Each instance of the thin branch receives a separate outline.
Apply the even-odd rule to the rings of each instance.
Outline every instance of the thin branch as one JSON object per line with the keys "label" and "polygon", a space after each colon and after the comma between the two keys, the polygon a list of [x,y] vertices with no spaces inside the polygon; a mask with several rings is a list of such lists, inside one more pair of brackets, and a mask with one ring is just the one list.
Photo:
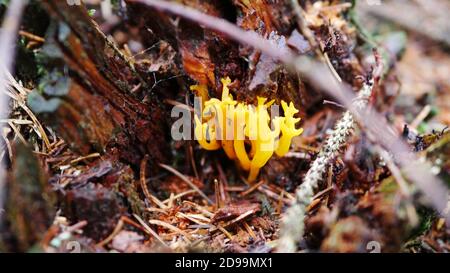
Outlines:
{"label": "thin branch", "polygon": [[[27,1],[21,0],[10,1],[9,7],[4,18],[0,32],[0,99],[0,119],[7,119],[9,115],[9,108],[8,97],[5,95],[7,90],[7,77],[4,71],[10,71],[12,67],[15,54],[15,47],[17,35],[20,24],[20,20],[22,13]],[[5,172],[3,164],[0,161],[0,226],[2,225],[1,216],[4,202]]]}
{"label": "thin branch", "polygon": [[138,222],[142,225],[147,234],[148,234],[154,237],[164,246],[168,248],[170,248],[158,234],[145,223],[146,222],[136,214],[133,214],[133,215]]}
{"label": "thin branch", "polygon": [[149,158],[149,157],[147,154],[141,162],[140,169],[140,184],[144,194],[147,199],[158,206],[162,209],[166,209],[167,207],[166,205],[161,202],[158,198],[151,194],[149,190],[148,189],[146,181],[146,174],[147,162]]}

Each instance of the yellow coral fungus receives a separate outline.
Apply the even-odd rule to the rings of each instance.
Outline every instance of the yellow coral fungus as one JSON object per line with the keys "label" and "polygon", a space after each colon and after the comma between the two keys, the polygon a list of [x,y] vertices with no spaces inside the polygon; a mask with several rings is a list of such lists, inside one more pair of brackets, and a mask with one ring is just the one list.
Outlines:
{"label": "yellow coral fungus", "polygon": [[281,102],[285,117],[284,121],[281,125],[281,129],[282,135],[279,141],[278,147],[275,151],[277,155],[281,157],[285,155],[289,150],[292,138],[299,135],[303,132],[303,128],[297,129],[295,128],[295,124],[300,121],[300,118],[294,118],[294,115],[299,112],[294,106],[292,102],[289,105],[283,101]]}
{"label": "yellow coral fungus", "polygon": [[[256,180],[260,170],[268,161],[272,157],[274,152],[279,156],[283,156],[288,152],[292,138],[301,134],[303,130],[294,127],[301,119],[293,117],[298,111],[292,103],[281,102],[284,113],[284,116],[279,116],[272,119],[269,114],[268,109],[275,101],[266,102],[266,98],[258,97],[256,106],[236,102],[229,92],[228,86],[232,81],[228,78],[221,80],[223,85],[221,100],[214,98],[208,100],[203,104],[205,108],[201,112],[201,117],[195,116],[195,136],[201,146],[207,150],[216,150],[222,147],[229,158],[238,161],[240,166],[245,170],[249,172],[248,181],[252,182]],[[194,86],[190,89],[203,94],[208,93],[202,87]],[[202,99],[206,96],[202,95]]]}

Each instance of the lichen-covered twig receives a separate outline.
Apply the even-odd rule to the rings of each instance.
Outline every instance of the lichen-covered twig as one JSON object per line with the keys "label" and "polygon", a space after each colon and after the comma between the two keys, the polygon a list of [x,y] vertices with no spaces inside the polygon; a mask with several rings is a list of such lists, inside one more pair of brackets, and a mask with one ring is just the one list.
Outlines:
{"label": "lichen-covered twig", "polygon": [[[314,192],[317,187],[324,176],[328,166],[345,146],[347,138],[352,132],[356,124],[356,122],[351,111],[347,110],[336,124],[334,129],[328,137],[320,151],[304,178],[303,182],[296,190],[294,203],[287,210],[282,220],[277,250],[279,252],[295,252],[297,244],[302,237],[304,232],[304,219],[306,215],[306,209],[313,200]],[[383,64],[378,51],[374,48],[374,55],[376,66],[369,79],[365,82],[352,103],[352,107],[359,112],[364,110],[373,94],[374,87],[379,81],[383,72]]]}
{"label": "lichen-covered twig", "polygon": [[[295,252],[297,243],[303,235],[304,229],[304,221],[307,206],[311,203],[316,188],[324,176],[328,166],[335,158],[341,149],[345,146],[347,137],[350,135],[355,125],[354,118],[350,111],[346,111],[336,125],[334,129],[327,139],[324,145],[305,176],[303,182],[296,190],[294,203],[287,209],[281,223],[280,235],[277,252]],[[364,84],[363,88],[359,92],[356,99],[353,103],[358,110],[363,110],[367,103],[372,93],[374,83],[372,78],[368,83]]]}

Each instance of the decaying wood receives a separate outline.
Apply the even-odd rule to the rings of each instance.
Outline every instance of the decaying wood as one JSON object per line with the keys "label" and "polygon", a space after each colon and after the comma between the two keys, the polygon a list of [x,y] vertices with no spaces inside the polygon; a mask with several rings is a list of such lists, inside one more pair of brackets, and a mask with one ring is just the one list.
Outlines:
{"label": "decaying wood", "polygon": [[[216,96],[221,96],[221,90],[220,79],[228,76],[233,79],[240,79],[242,76],[244,65],[239,57],[238,46],[216,32],[202,27],[196,24],[183,19],[179,20],[172,18],[161,12],[151,9],[133,1],[128,1],[130,18],[139,28],[145,44],[151,44],[156,40],[162,39],[167,41],[179,54],[177,60],[180,67],[196,82],[209,86]],[[226,15],[223,11],[226,4],[222,1],[203,1],[189,0],[184,2],[185,5],[193,7],[206,13],[215,16],[222,17]]]}
{"label": "decaying wood", "polygon": [[22,143],[18,143],[15,147],[15,151],[17,155],[17,159],[14,163],[8,181],[7,197],[5,208],[5,212],[0,215],[5,223],[0,230],[0,246],[5,245],[3,251],[25,251],[42,239],[47,230],[50,226],[56,211],[55,208],[56,197],[55,193],[49,184],[47,175],[44,171],[38,158],[33,154],[31,150]]}
{"label": "decaying wood", "polygon": [[64,23],[59,25],[52,37],[48,37],[61,51],[63,60],[67,63],[70,71],[68,78],[61,78],[56,81],[67,81],[66,93],[61,96],[49,96],[59,100],[59,104],[56,110],[45,114],[48,120],[68,143],[72,143],[75,149],[84,154],[94,149],[100,152],[117,153],[124,161],[138,166],[141,158],[147,153],[150,157],[153,167],[156,162],[165,162],[168,154],[164,152],[167,146],[167,134],[164,110],[157,97],[151,94],[149,102],[144,103],[135,98],[132,92],[136,85],[141,84],[143,88],[149,87],[138,74],[133,67],[99,29],[89,16],[83,6],[69,6],[61,1],[45,1],[49,12]]}
{"label": "decaying wood", "polygon": [[[134,67],[118,49],[113,41],[109,40],[105,34],[101,31],[97,25],[88,14],[84,5],[68,5],[64,1],[48,0],[43,1],[49,12],[61,21],[68,25],[73,35],[80,40],[80,45],[83,49],[88,57],[99,71],[113,84],[124,93],[130,93],[131,87],[135,84],[142,83],[145,87],[146,82],[138,75]],[[81,52],[74,51],[74,53],[80,54]]]}
{"label": "decaying wood", "polygon": [[[236,93],[238,100],[256,102],[256,96],[264,96],[270,99],[292,101],[301,112],[299,116],[304,117],[305,106],[311,98],[305,91],[305,87],[298,77],[287,72],[280,63],[272,57],[246,46],[237,44],[221,33],[199,25],[182,18],[170,17],[166,14],[143,5],[137,1],[128,1],[130,6],[129,13],[133,14],[134,22],[138,25],[146,44],[150,44],[157,38],[162,38],[169,42],[173,48],[180,52],[178,61],[182,69],[196,82],[209,86],[212,93],[215,97],[220,97],[221,93],[220,78],[230,77],[234,81],[231,88]],[[279,11],[282,18],[289,18],[289,11],[287,6],[279,1],[269,4],[263,2],[233,1],[233,6],[229,6],[221,1],[184,1],[184,4],[210,15],[231,20],[236,20],[243,29],[261,34],[269,40],[275,48],[282,50],[288,47],[286,38],[277,34],[289,32],[290,21],[281,22],[274,18],[279,15],[273,12],[274,7],[284,7]],[[227,8],[236,8],[239,14],[235,17],[223,12]],[[150,29],[154,35],[148,34]]]}

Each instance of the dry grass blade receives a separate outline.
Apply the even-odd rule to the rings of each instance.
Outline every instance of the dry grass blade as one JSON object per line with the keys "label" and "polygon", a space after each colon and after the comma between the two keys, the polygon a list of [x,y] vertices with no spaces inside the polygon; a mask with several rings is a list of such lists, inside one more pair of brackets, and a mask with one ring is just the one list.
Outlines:
{"label": "dry grass blade", "polygon": [[140,170],[140,181],[141,187],[147,199],[157,205],[162,209],[166,209],[168,207],[163,203],[156,197],[149,192],[146,182],[146,177],[145,173],[148,159],[148,156],[145,156],[141,163]]}
{"label": "dry grass blade", "polygon": [[184,204],[187,204],[191,206],[199,211],[210,218],[211,218],[215,215],[214,214],[203,207],[195,203],[188,201],[183,201]]}
{"label": "dry grass blade", "polygon": [[216,228],[221,231],[229,240],[233,240],[233,236],[223,227],[220,226]]}
{"label": "dry grass blade", "polygon": [[121,231],[124,225],[124,223],[123,219],[119,219],[119,220],[116,226],[111,234],[106,238],[100,242],[96,244],[96,246],[101,247],[103,247],[113,240],[116,235]]}
{"label": "dry grass blade", "polygon": [[134,214],[133,215],[138,222],[142,225],[148,234],[153,236],[154,237],[164,246],[168,248],[170,248],[160,236],[143,221],[138,215]]}
{"label": "dry grass blade", "polygon": [[201,214],[186,214],[181,212],[177,212],[177,217],[182,217],[192,221],[197,224],[202,225],[209,225],[210,219],[206,217]]}
{"label": "dry grass blade", "polygon": [[177,227],[174,226],[166,222],[158,220],[152,219],[154,220],[149,220],[149,223],[153,225],[157,225],[173,231],[177,233],[182,235],[184,240],[186,241],[186,243],[190,244],[191,242],[189,239],[189,235],[185,232]]}
{"label": "dry grass blade", "polygon": [[78,158],[71,161],[70,160],[70,164],[75,164],[79,162],[83,161],[87,159],[97,158],[101,156],[99,153],[94,153],[84,156]]}
{"label": "dry grass blade", "polygon": [[28,144],[24,137],[23,136],[20,131],[12,122],[8,122],[8,125],[12,128],[16,135],[24,145],[27,145]]}
{"label": "dry grass blade", "polygon": [[245,212],[233,219],[229,221],[224,223],[221,225],[217,225],[217,227],[212,229],[211,232],[213,232],[217,230],[221,230],[221,228],[225,228],[238,222],[255,213],[257,211],[255,210],[250,210]]}
{"label": "dry grass blade", "polygon": [[214,181],[215,191],[215,200],[216,198],[215,210],[217,210],[221,208],[222,206],[222,202],[220,194],[219,182],[216,178]]}
{"label": "dry grass blade", "polygon": [[43,43],[45,42],[45,39],[39,36],[33,34],[26,31],[21,30],[20,32],[19,30],[19,35],[20,35],[36,42]]}
{"label": "dry grass blade", "polygon": [[[184,192],[183,192],[173,196],[173,200],[175,200],[185,196],[188,195],[195,193],[197,193],[197,191],[195,190],[189,190]],[[171,198],[167,199],[162,201],[163,204],[168,204],[170,202]]]}
{"label": "dry grass blade", "polygon": [[256,190],[261,186],[267,182],[264,180],[263,180],[259,182],[254,185],[253,185],[249,188],[241,193],[240,194],[241,196],[245,196],[251,193]]}
{"label": "dry grass blade", "polygon": [[222,227],[227,227],[242,220],[247,217],[255,213],[257,211],[253,210],[249,210],[251,211],[248,211],[240,215],[234,219],[224,224]]}
{"label": "dry grass blade", "polygon": [[[41,123],[34,114],[28,107],[25,102],[26,97],[28,93],[12,76],[7,70],[6,73],[9,80],[9,84],[8,88],[10,92],[7,92],[8,95],[16,101],[19,105],[27,114],[31,119],[34,125],[37,130],[37,132],[43,140],[45,144],[47,149],[50,149],[50,142],[48,137]],[[19,94],[16,93],[19,92]]]}

